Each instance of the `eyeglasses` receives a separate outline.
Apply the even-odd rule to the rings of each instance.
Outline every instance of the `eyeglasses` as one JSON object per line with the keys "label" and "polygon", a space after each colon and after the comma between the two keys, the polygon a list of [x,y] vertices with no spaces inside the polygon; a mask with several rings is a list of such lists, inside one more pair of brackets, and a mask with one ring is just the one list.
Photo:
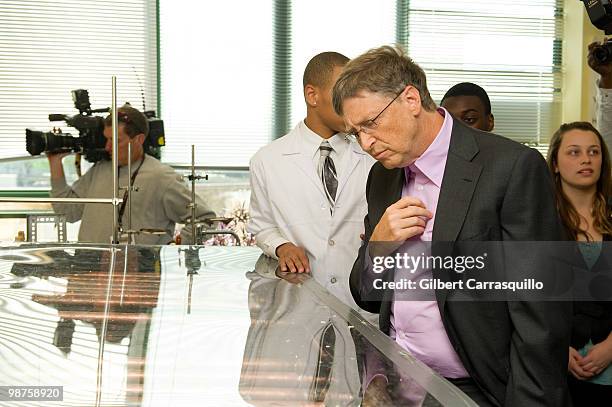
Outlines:
{"label": "eyeglasses", "polygon": [[367,120],[361,124],[361,128],[358,130],[354,129],[349,131],[346,136],[354,137],[358,142],[359,138],[359,133],[363,132],[367,134],[370,131],[376,128],[378,125],[377,121],[379,118],[404,91],[406,89],[404,88],[377,114],[374,118]]}

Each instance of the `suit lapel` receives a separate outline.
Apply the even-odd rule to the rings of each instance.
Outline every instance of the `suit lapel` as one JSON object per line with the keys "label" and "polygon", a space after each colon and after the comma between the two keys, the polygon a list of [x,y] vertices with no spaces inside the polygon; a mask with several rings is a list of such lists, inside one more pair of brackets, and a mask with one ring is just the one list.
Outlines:
{"label": "suit lapel", "polygon": [[336,200],[338,200],[344,188],[347,184],[353,172],[357,167],[362,159],[364,159],[365,152],[355,143],[351,141],[350,147],[345,154],[350,154],[344,166],[340,171],[339,176],[338,188],[336,196]]}
{"label": "suit lapel", "polygon": [[[443,178],[437,207],[432,239],[432,250],[452,251],[452,244],[436,244],[436,242],[455,242],[466,218],[480,174],[482,170],[482,166],[471,161],[479,151],[475,138],[455,119]],[[436,296],[441,314],[444,315],[445,303],[449,290],[436,290]],[[434,270],[434,277],[446,280],[450,279],[450,273],[444,270],[436,272]],[[452,253],[435,253],[444,256]]]}
{"label": "suit lapel", "polygon": [[471,162],[479,150],[475,139],[472,134],[468,132],[466,128],[455,119],[453,125],[453,129],[438,202],[432,240],[450,242],[455,241],[464,222],[482,169],[481,165]]}
{"label": "suit lapel", "polygon": [[434,241],[440,241],[451,242],[456,240],[465,220],[482,168],[481,166],[467,161],[460,157],[449,152],[437,207],[432,239]]}
{"label": "suit lapel", "polygon": [[301,153],[292,157],[292,160],[295,164],[306,176],[315,186],[321,194],[325,195],[323,188],[322,180],[319,178],[313,163],[312,159],[305,154]]}
{"label": "suit lapel", "polygon": [[302,151],[299,127],[298,125],[290,134],[291,139],[284,151],[282,152],[283,158],[287,160],[299,168],[321,194],[325,197],[325,193],[323,189],[322,182],[318,175],[315,167],[313,164],[312,157]]}
{"label": "suit lapel", "polygon": [[379,197],[373,197],[371,198],[376,205],[375,210],[375,214],[371,219],[378,219],[378,222],[387,208],[398,201],[401,197],[402,192],[405,180],[405,175],[404,168],[397,168],[395,169],[387,170],[390,174],[384,179],[388,180],[388,183],[380,186],[385,189],[378,192]]}
{"label": "suit lapel", "polygon": [[[375,191],[369,198],[370,204],[369,216],[378,222],[388,207],[398,201],[401,197],[405,181],[405,172],[404,168],[397,168],[388,170],[388,175],[383,178],[387,181],[385,184],[380,185],[380,189]],[[381,315],[390,315],[392,310],[392,306],[394,299],[393,290],[388,289],[384,291],[380,311]],[[388,319],[382,319],[380,329],[389,335],[390,329],[390,320]],[[389,281],[394,281],[394,272],[387,277]]]}

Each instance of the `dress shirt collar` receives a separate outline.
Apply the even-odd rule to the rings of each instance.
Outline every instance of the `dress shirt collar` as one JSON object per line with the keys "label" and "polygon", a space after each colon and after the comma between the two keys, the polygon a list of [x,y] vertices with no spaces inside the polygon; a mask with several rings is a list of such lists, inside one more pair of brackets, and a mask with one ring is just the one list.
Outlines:
{"label": "dress shirt collar", "polygon": [[431,144],[421,156],[413,163],[405,168],[406,183],[409,179],[411,171],[416,174],[421,173],[439,188],[441,187],[445,166],[447,159],[453,124],[453,119],[446,109],[441,107],[436,110],[445,118],[443,124],[440,130]]}
{"label": "dress shirt collar", "polygon": [[[318,158],[320,155],[319,148],[321,144],[325,139],[314,132],[302,121],[299,125],[303,148],[309,156]],[[342,133],[337,133],[327,140],[335,152],[340,157],[348,148],[351,142],[347,142],[346,136]]]}

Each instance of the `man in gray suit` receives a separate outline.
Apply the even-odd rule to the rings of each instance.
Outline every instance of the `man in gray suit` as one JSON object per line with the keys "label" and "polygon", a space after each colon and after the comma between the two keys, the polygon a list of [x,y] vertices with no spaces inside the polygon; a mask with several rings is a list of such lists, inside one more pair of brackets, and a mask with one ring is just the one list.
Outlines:
{"label": "man in gray suit", "polygon": [[[435,290],[435,301],[397,301],[388,288],[380,301],[363,298],[363,281],[368,279],[368,264],[380,246],[370,244],[381,241],[398,247],[407,240],[440,242],[481,241],[561,241],[562,235],[555,207],[552,184],[542,156],[536,151],[502,137],[472,129],[450,115],[444,108],[437,108],[429,94],[423,70],[397,48],[386,46],[371,50],[351,61],[344,69],[333,90],[333,104],[363,148],[378,161],[370,172],[367,184],[368,213],[365,218],[365,238],[350,277],[351,291],[356,302],[365,310],[380,313],[380,327],[413,355],[453,382],[481,406],[567,406],[566,377],[568,356],[570,305],[550,302],[453,302],[453,290]],[[371,385],[381,384],[380,377],[372,377]]]}

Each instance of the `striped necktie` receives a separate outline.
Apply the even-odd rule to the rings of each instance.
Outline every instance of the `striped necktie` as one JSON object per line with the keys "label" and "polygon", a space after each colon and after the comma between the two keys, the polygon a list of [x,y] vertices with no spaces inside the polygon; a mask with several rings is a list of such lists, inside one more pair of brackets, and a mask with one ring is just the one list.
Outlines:
{"label": "striped necktie", "polygon": [[333,149],[327,140],[324,140],[319,148],[320,152],[320,174],[325,193],[330,204],[330,210],[333,209],[335,202],[338,183],[336,168],[330,154]]}
{"label": "striped necktie", "polygon": [[313,378],[313,383],[311,384],[309,401],[324,402],[331,383],[333,367],[336,339],[336,335],[334,327],[330,320],[324,328],[319,341],[319,351],[317,363]]}

